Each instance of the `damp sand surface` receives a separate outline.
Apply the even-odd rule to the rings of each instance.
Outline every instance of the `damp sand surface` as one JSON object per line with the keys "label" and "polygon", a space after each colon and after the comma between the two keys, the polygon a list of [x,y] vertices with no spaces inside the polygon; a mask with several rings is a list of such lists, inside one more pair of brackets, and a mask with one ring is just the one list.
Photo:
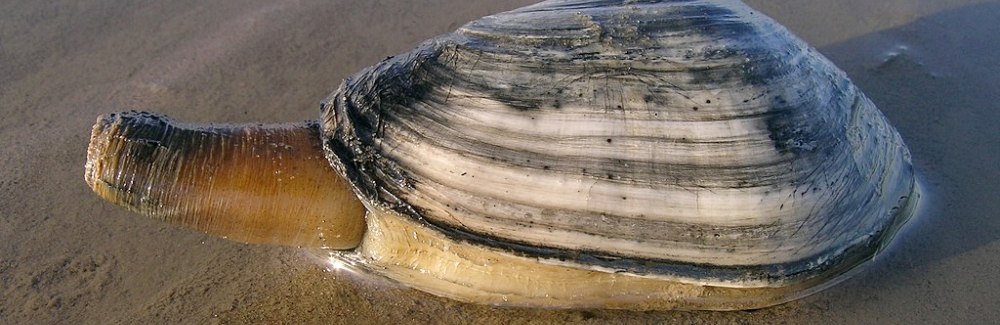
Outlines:
{"label": "damp sand surface", "polygon": [[553,323],[628,324],[635,323],[734,324],[965,324],[994,323],[1000,316],[1000,183],[1000,55],[1000,3],[971,0],[910,0],[752,1],[748,4],[780,21],[840,66],[886,114],[910,147],[926,193],[922,213],[874,265],[844,283],[804,299],[762,310],[737,312],[648,312],[503,308],[458,303],[380,281],[325,270],[312,258],[297,249],[246,245],[185,231],[134,215],[95,197],[83,182],[83,168],[90,127],[99,114],[130,109],[152,110],[191,122],[288,122],[316,118],[318,103],[348,75],[480,16],[518,7],[532,1],[263,1],[34,1],[17,0],[0,3],[0,323],[5,324],[211,324],[276,323],[405,324],[458,323],[494,324]]}

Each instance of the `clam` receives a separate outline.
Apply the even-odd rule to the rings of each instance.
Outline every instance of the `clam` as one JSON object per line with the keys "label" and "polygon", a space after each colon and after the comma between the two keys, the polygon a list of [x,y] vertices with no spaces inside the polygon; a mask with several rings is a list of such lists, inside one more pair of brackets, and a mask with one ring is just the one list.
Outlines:
{"label": "clam", "polygon": [[831,286],[873,260],[911,216],[920,195],[908,151],[899,135],[867,97],[833,64],[771,19],[737,1],[598,1],[556,0],[482,18],[349,77],[321,104],[319,120],[293,124],[201,125],[178,122],[158,114],[131,111],[102,116],[93,129],[84,178],[99,195],[130,210],[185,227],[243,242],[323,248],[334,262],[388,278],[427,292],[467,302],[515,306],[650,309],[753,309],[789,301]]}

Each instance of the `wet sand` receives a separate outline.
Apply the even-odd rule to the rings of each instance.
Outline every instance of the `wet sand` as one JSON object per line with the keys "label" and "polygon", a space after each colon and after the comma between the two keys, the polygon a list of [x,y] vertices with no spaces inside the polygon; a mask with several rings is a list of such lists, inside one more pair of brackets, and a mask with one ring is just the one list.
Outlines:
{"label": "wet sand", "polygon": [[473,19],[533,2],[526,0],[497,3],[489,1],[249,1],[216,3],[189,0],[146,3],[102,1],[10,1],[0,4],[0,276],[0,324],[213,323],[411,323],[594,323],[961,324],[992,323],[1000,317],[1000,169],[1000,37],[1000,3],[968,0],[822,1],[749,1],[750,5],[783,23],[844,69],[884,112],[909,144],[926,192],[924,212],[871,268],[839,285],[815,295],[775,307],[746,312],[647,312],[502,308],[457,303],[379,281],[325,271],[306,254],[296,249],[245,245],[177,229],[129,213],[96,197],[83,182],[83,167],[91,125],[99,114],[130,109],[152,110],[191,122],[287,122],[315,118],[318,103],[348,75]]}

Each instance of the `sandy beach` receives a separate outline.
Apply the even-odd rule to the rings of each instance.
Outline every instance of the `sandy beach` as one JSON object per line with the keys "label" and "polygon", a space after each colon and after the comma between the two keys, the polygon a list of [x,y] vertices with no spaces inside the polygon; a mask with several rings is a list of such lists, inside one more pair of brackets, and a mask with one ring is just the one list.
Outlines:
{"label": "sandy beach", "polygon": [[843,69],[889,118],[909,147],[926,194],[920,215],[873,265],[847,281],[804,299],[755,311],[728,312],[506,309],[459,303],[378,280],[327,271],[308,254],[294,248],[246,245],[179,229],[128,212],[95,196],[82,180],[87,144],[93,122],[100,114],[131,109],[154,111],[191,122],[293,122],[316,118],[318,105],[346,76],[479,17],[536,1],[439,0],[395,1],[128,1],[12,1],[0,4],[0,324],[435,324],[539,324],[562,323],[603,324],[669,323],[698,324],[987,324],[1000,319],[1000,129],[1000,23],[1000,3],[971,0],[914,0],[748,1],[749,5],[784,24]]}

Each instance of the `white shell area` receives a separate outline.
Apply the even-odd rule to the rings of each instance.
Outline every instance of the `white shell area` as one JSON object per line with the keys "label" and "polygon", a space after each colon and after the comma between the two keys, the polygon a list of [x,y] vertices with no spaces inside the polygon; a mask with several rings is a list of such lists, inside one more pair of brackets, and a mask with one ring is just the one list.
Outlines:
{"label": "white shell area", "polygon": [[324,140],[333,166],[346,175],[367,205],[400,213],[457,244],[529,259],[542,264],[727,287],[769,287],[831,279],[874,255],[905,221],[917,191],[908,152],[896,131],[840,70],[777,23],[737,1],[551,1],[483,18],[350,77],[323,105]]}
{"label": "white shell area", "polygon": [[688,309],[731,310],[758,308],[776,304],[804,296],[832,285],[836,281],[808,281],[780,287],[742,288],[719,287],[677,279],[639,276],[634,274],[606,272],[539,263],[536,259],[454,242],[443,234],[423,224],[394,212],[376,209],[370,211],[367,236],[355,251],[313,251],[320,260],[330,261],[330,268],[364,273],[373,272],[420,290],[440,296],[462,301],[507,306],[542,306],[550,308],[607,308],[641,310]]}

